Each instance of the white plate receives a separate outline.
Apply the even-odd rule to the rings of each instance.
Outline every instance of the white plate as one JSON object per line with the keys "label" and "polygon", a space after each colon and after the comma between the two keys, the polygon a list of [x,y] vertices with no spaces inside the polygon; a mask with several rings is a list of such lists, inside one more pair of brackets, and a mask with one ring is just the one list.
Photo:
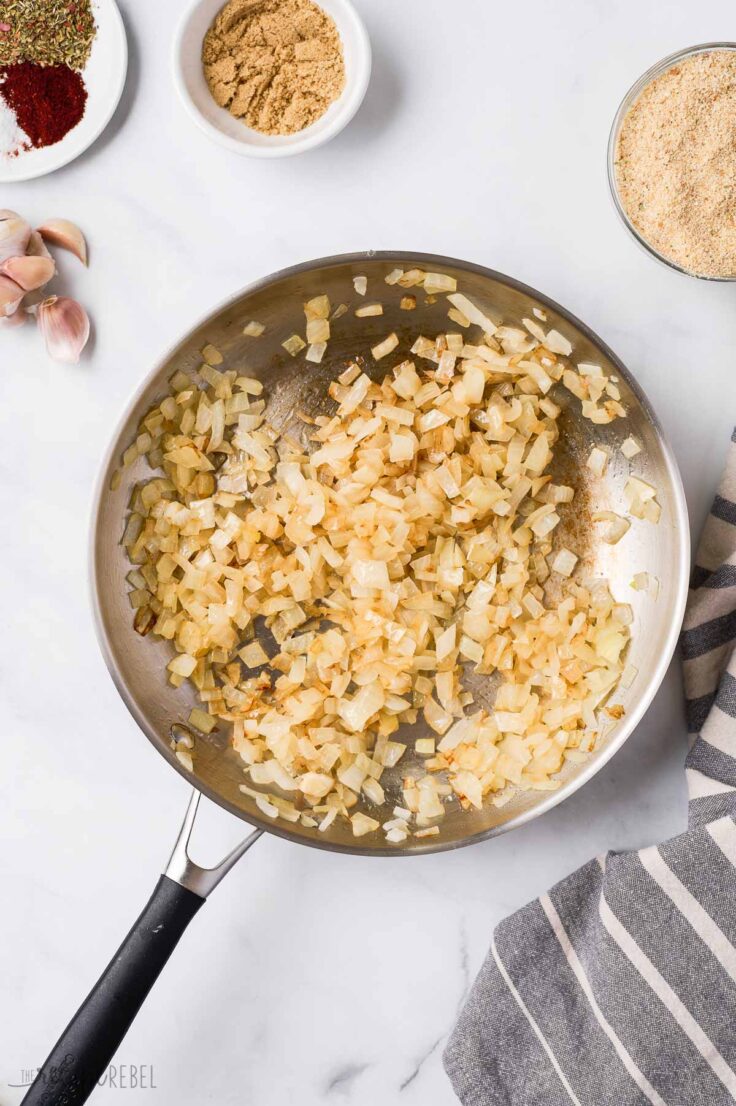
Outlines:
{"label": "white plate", "polygon": [[202,43],[209,28],[226,0],[190,0],[189,9],[184,13],[174,42],[173,59],[174,80],[185,107],[192,119],[211,139],[240,155],[263,158],[277,158],[297,154],[324,144],[341,131],[353,117],[362,103],[369,83],[371,68],[371,46],[365,26],[350,0],[314,0],[334,21],[342,40],[345,68],[345,88],[340,96],[316,122],[296,134],[284,135],[267,135],[254,130],[216,104],[206,83],[202,65]]}
{"label": "white plate", "polygon": [[25,151],[14,157],[0,156],[0,182],[20,182],[45,175],[71,162],[87,149],[105,129],[117,106],[124,87],[128,61],[127,42],[123,21],[114,0],[92,0],[97,29],[89,61],[82,75],[88,95],[84,117],[60,142],[47,147]]}

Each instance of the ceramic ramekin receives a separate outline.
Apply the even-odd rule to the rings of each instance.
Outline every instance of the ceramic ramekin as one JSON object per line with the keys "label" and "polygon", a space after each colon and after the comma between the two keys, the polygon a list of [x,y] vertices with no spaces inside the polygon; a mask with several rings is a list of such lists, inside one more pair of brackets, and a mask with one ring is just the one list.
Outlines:
{"label": "ceramic ramekin", "polygon": [[371,46],[364,24],[349,0],[319,0],[319,6],[334,20],[342,41],[346,79],[345,88],[340,96],[317,121],[302,131],[291,135],[264,135],[250,128],[215,103],[205,80],[201,58],[203,40],[214,19],[224,5],[224,0],[194,0],[182,18],[175,38],[173,54],[173,73],[176,86],[187,112],[200,129],[216,142],[239,155],[262,158],[277,158],[295,155],[315,148],[331,140],[349,123],[362,103],[369,83],[371,68]]}

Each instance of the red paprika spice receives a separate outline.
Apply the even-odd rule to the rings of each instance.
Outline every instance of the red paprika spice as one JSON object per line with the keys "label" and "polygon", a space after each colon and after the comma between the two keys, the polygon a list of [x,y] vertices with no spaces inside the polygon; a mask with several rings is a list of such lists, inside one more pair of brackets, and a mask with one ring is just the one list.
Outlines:
{"label": "red paprika spice", "polygon": [[0,68],[0,94],[15,114],[19,125],[28,137],[33,147],[45,147],[59,142],[83,118],[87,97],[86,89],[81,75],[65,65],[41,66],[31,62],[21,62]]}

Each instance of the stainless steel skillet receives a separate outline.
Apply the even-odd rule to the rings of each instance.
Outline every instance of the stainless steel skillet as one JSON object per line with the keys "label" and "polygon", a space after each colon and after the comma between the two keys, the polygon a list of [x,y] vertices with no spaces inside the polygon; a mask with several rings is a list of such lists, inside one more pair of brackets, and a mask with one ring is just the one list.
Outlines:
{"label": "stainless steel skillet", "polygon": [[[675,645],[684,607],[689,559],[687,516],[679,474],[656,419],[640,388],[614,354],[584,325],[549,299],[509,278],[475,265],[434,255],[374,252],[323,259],[282,271],[244,290],[196,327],[145,380],[119,426],[100,475],[93,518],[91,560],[92,592],[100,641],[108,668],[130,712],[157,749],[196,789],[169,865],[144,911],[98,983],[53,1050],[25,1103],[84,1102],[111,1058],[184,929],[214,887],[263,830],[310,846],[365,855],[405,855],[453,849],[514,828],[551,808],[591,778],[625,741],[647,708],[665,672]],[[285,430],[295,421],[294,410],[323,410],[327,386],[350,357],[367,350],[394,329],[401,339],[448,330],[445,300],[427,304],[420,295],[414,312],[399,311],[400,290],[386,285],[383,277],[394,267],[430,269],[456,276],[458,287],[489,314],[513,325],[540,307],[552,326],[571,340],[576,360],[596,362],[617,379],[629,417],[601,428],[582,418],[577,401],[561,392],[563,445],[559,452],[559,476],[578,485],[577,509],[567,526],[590,571],[609,579],[614,595],[632,605],[635,618],[629,660],[638,672],[630,687],[615,694],[624,714],[583,764],[567,764],[556,793],[521,792],[506,805],[469,813],[450,807],[435,838],[414,839],[400,849],[386,842],[380,833],[355,841],[350,828],[335,821],[328,831],[267,820],[239,786],[244,780],[242,763],[228,745],[226,732],[198,738],[192,775],[183,768],[171,749],[171,726],[185,722],[194,703],[187,690],[170,688],[163,675],[169,646],[139,637],[133,629],[125,577],[130,567],[119,541],[132,488],[147,472],[144,459],[123,470],[119,483],[111,481],[143,415],[166,394],[174,371],[195,372],[205,343],[213,343],[225,356],[225,367],[234,366],[263,381],[271,423]],[[189,861],[186,850],[200,792],[255,828],[242,844],[215,869],[205,870]],[[637,521],[616,547],[603,544],[588,521],[591,506],[626,513],[623,488],[631,470],[656,487],[663,518],[657,526]],[[325,360],[318,367],[290,357],[280,343],[303,328],[302,302],[321,293],[352,306],[335,325]],[[385,303],[382,317],[355,318],[353,276],[367,275],[370,299]],[[584,463],[594,442],[610,449],[611,461],[604,477],[593,481]],[[659,582],[659,597],[630,588],[636,572],[647,572]],[[629,463],[617,448],[631,434],[642,444],[642,452]],[[257,340],[243,336],[243,325],[253,318],[266,325],[266,333]],[[483,681],[473,687],[478,699],[493,693]],[[384,778],[390,802],[399,779]]]}

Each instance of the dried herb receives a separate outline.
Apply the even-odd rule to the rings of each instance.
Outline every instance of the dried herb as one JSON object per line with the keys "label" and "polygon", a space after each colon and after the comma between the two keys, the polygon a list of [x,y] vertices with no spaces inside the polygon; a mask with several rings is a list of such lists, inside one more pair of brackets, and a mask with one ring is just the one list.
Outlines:
{"label": "dried herb", "polygon": [[0,64],[6,65],[30,60],[41,66],[66,65],[80,72],[87,65],[96,28],[90,0],[0,0]]}

